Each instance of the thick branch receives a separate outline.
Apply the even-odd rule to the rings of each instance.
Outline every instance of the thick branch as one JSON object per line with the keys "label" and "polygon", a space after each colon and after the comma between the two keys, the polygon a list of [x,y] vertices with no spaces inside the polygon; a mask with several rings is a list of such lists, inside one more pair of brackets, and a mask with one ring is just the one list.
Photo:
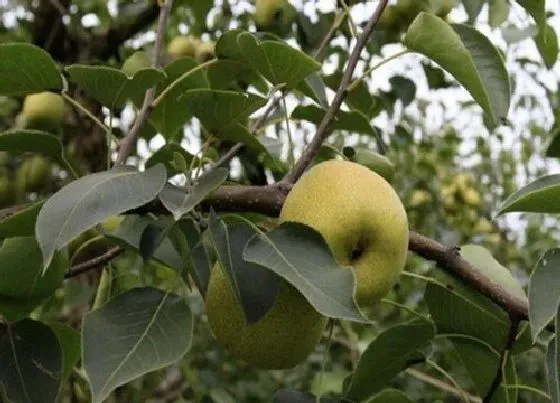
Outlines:
{"label": "thick branch", "polygon": [[358,37],[357,42],[349,58],[348,64],[342,78],[333,100],[329,108],[323,118],[312,140],[296,164],[293,170],[289,172],[283,180],[288,183],[295,183],[305,171],[312,161],[322,144],[332,131],[332,125],[337,114],[347,94],[347,90],[353,75],[353,73],[360,59],[360,55],[366,44],[379,18],[387,5],[388,0],[380,0],[378,6],[369,20],[360,36]]}

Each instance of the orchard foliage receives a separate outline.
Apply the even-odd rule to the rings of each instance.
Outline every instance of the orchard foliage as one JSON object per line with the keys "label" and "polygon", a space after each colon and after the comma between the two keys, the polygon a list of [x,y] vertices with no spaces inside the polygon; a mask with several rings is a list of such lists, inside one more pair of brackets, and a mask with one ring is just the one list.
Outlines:
{"label": "orchard foliage", "polygon": [[[546,0],[296,1],[275,0],[9,1],[0,4],[0,400],[8,402],[376,402],[560,402],[560,341],[554,336],[560,320],[560,283],[557,214],[560,210],[560,177],[553,169],[560,152],[557,16]],[[331,159],[351,160],[380,174],[392,185],[406,208],[410,230],[408,261],[398,283],[365,315],[355,300],[356,274],[335,258],[322,234],[307,225],[276,221],[287,193],[307,168]],[[272,308],[281,286],[286,284],[327,321],[322,338],[303,362],[288,370],[264,371],[237,358],[210,332],[204,304],[212,271],[221,265],[247,326],[258,323]]]}

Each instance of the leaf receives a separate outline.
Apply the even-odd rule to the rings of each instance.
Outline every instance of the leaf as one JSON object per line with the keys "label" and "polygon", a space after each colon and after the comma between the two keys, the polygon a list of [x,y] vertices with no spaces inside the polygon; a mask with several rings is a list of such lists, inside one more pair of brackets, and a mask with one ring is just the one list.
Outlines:
{"label": "leaf", "polygon": [[510,323],[507,315],[501,308],[494,304],[486,297],[474,291],[449,275],[439,270],[435,273],[441,285],[430,282],[426,287],[424,298],[428,307],[431,316],[437,327],[439,334],[453,334],[462,335],[478,339],[501,351],[506,343]]}
{"label": "leaf", "polygon": [[405,44],[409,49],[424,55],[431,59],[455,77],[473,97],[494,124],[507,117],[510,103],[510,86],[509,77],[503,59],[498,51],[486,36],[469,26],[460,24],[449,25],[437,16],[422,12],[416,18],[409,28],[405,37]]}
{"label": "leaf", "polygon": [[558,38],[555,30],[551,25],[545,24],[540,30],[538,35],[536,36],[535,41],[537,48],[543,59],[547,68],[552,69],[558,59],[559,48],[558,45]]}
{"label": "leaf", "polygon": [[174,225],[173,219],[169,217],[162,217],[149,222],[141,234],[139,242],[139,251],[144,261],[149,260],[166,239],[168,234]]}
{"label": "leaf", "polygon": [[34,237],[18,237],[5,239],[0,247],[0,297],[0,315],[5,317],[9,322],[14,322],[26,316],[45,299],[54,293],[57,288],[61,286],[65,274],[68,269],[68,260],[62,253],[58,253],[54,256],[47,272],[43,276],[42,253]]}
{"label": "leaf", "polygon": [[511,195],[504,201],[497,214],[497,216],[510,212],[525,212],[548,213],[556,213],[560,212],[560,203],[556,202],[560,199],[560,174],[556,174],[542,177],[527,185]]}
{"label": "leaf", "polygon": [[[364,80],[360,80],[356,85],[347,95],[345,101],[350,109],[359,111],[368,118],[373,118],[376,114],[376,102],[372,96]],[[336,71],[331,75],[324,77],[325,83],[331,90],[336,91],[339,87],[342,76],[342,71]]]}
{"label": "leaf", "polygon": [[537,340],[538,336],[546,326],[555,316],[560,305],[560,273],[558,269],[560,262],[560,248],[554,248],[549,250],[539,259],[530,277],[529,284],[529,321],[531,329],[531,333],[533,341]]}
{"label": "leaf", "polygon": [[[549,394],[551,397],[552,403],[556,403],[560,402],[560,389],[559,366],[560,362],[558,354],[558,344],[557,339],[558,339],[555,335],[549,342],[547,348],[546,361],[545,359],[546,367],[546,373],[548,382]],[[556,314],[556,324],[558,324],[558,318],[560,315]]]}
{"label": "leaf", "polygon": [[150,121],[162,134],[167,140],[173,135],[188,121],[192,118],[192,113],[185,108],[179,97],[186,91],[199,88],[208,88],[209,84],[204,71],[198,67],[198,63],[194,59],[188,58],[181,58],[170,63],[165,69],[167,77],[158,87],[156,91],[156,99],[154,102],[154,108],[150,116]]}
{"label": "leaf", "polygon": [[31,204],[20,210],[3,218],[0,222],[0,239],[12,237],[17,237],[34,236],[35,228],[36,218],[45,200],[42,200],[35,203]]}
{"label": "leaf", "polygon": [[54,158],[65,169],[72,174],[76,175],[76,168],[68,162],[64,154],[64,150],[63,145],[59,137],[48,133],[37,130],[12,130],[0,133],[0,151],[4,151],[16,154],[23,154],[29,152],[33,152]]}
{"label": "leaf", "polygon": [[81,338],[79,333],[71,327],[57,322],[50,322],[49,326],[56,336],[62,351],[63,362],[61,376],[61,381],[63,382],[67,380],[72,373],[73,369],[80,359],[81,351]]}
{"label": "leaf", "polygon": [[[373,136],[374,132],[373,127],[369,124],[369,120],[360,111],[355,110],[353,111],[339,111],[333,124],[333,128],[336,130],[344,130],[366,134]],[[318,126],[322,120],[325,113],[325,111],[315,106],[309,105],[304,106],[298,106],[292,111],[291,118],[294,119],[302,119],[313,123]]]}
{"label": "leaf", "polygon": [[193,319],[187,301],[179,296],[167,293],[155,288],[144,287],[131,289],[111,300],[100,309],[87,313],[84,318],[82,336],[83,353],[82,360],[91,388],[93,403],[100,403],[108,396],[110,392],[119,386],[149,372],[163,368],[181,359],[190,347],[193,331]]}
{"label": "leaf", "polygon": [[[454,337],[452,335],[448,337],[452,342],[455,350],[473,382],[477,392],[481,397],[486,395],[495,377],[501,362],[501,354],[483,342],[476,339],[469,339]],[[517,391],[514,389],[507,390],[500,386],[494,395],[491,401],[493,403],[507,403],[517,401]],[[510,355],[506,365],[501,385],[513,385],[517,383],[517,377],[513,360]]]}
{"label": "leaf", "polygon": [[178,98],[184,108],[187,108],[194,116],[198,118],[205,129],[218,138],[230,140],[234,142],[241,142],[258,152],[267,152],[264,147],[253,134],[251,134],[245,126],[248,117],[255,111],[266,105],[266,99],[256,95],[231,91],[200,89],[187,91]]}
{"label": "leaf", "polygon": [[163,146],[159,149],[150,157],[148,159],[145,164],[145,168],[150,168],[160,163],[164,164],[166,168],[168,177],[171,177],[177,174],[181,173],[177,169],[172,163],[174,160],[174,153],[179,153],[184,159],[189,166],[195,158],[195,163],[198,162],[198,158],[197,158],[185,150],[181,145],[174,143],[168,143]]}
{"label": "leaf", "polygon": [[544,29],[546,22],[546,0],[517,0],[517,2],[532,16],[539,27],[540,31]]}
{"label": "leaf", "polygon": [[209,223],[209,233],[221,268],[227,276],[238,300],[243,309],[248,326],[254,324],[264,317],[272,306],[278,293],[281,283],[275,273],[257,264],[248,262],[243,259],[243,251],[248,242],[256,233],[254,229],[245,222],[238,222],[228,225],[211,212]]}
{"label": "leaf", "polygon": [[351,401],[341,398],[331,398],[321,397],[319,401],[318,401],[316,396],[310,393],[287,389],[279,389],[274,395],[272,403],[349,403],[353,403]]}
{"label": "leaf", "polygon": [[28,43],[6,43],[0,45],[0,95],[9,96],[20,96],[50,90],[55,92],[62,90],[62,76],[58,70],[55,62],[48,53],[39,47]]}
{"label": "leaf", "polygon": [[210,88],[215,89],[231,90],[235,88],[240,90],[244,90],[245,86],[252,85],[259,91],[266,94],[268,91],[268,85],[265,80],[246,63],[238,60],[220,60],[208,66],[207,71],[208,80],[210,83]]}
{"label": "leaf", "polygon": [[230,171],[224,168],[217,168],[209,171],[201,176],[189,192],[167,183],[159,195],[159,198],[166,209],[172,213],[176,221],[189,212],[225,181]]}
{"label": "leaf", "polygon": [[106,171],[85,176],[65,186],[46,201],[38,215],[36,225],[36,235],[43,252],[43,267],[48,266],[55,251],[65,246],[83,232],[112,216],[144,204],[154,199],[161,190],[166,181],[165,168],[161,163],[143,172],[139,172],[131,167],[119,167]]}
{"label": "leaf", "polygon": [[406,394],[398,390],[394,389],[386,389],[375,395],[376,396],[367,402],[369,403],[414,403]]}
{"label": "leaf", "polygon": [[379,334],[368,346],[360,358],[356,371],[345,380],[344,396],[351,400],[360,401],[367,399],[384,388],[392,379],[409,366],[411,362],[422,359],[422,354],[418,351],[435,337],[435,328],[432,322],[422,320],[393,326]]}
{"label": "leaf", "polygon": [[506,22],[510,11],[510,5],[508,0],[489,0],[488,17],[490,27],[497,27]]}
{"label": "leaf", "polygon": [[[116,242],[123,247],[135,250],[140,253],[141,248],[140,244],[142,236],[148,226],[156,220],[146,215],[141,216],[133,215],[128,215],[121,224],[113,231],[106,232],[105,235]],[[153,253],[152,257],[159,262],[181,273],[184,268],[183,260],[170,239],[165,238]]]}
{"label": "leaf", "polygon": [[520,301],[527,302],[527,297],[519,282],[506,267],[502,266],[491,254],[488,250],[483,247],[475,245],[462,245],[460,249],[460,255],[470,263],[479,272],[493,283],[499,286],[505,291],[517,297]]}
{"label": "leaf", "polygon": [[266,267],[282,277],[303,294],[318,312],[328,317],[361,322],[367,322],[356,303],[355,296],[355,276],[352,268],[340,266],[334,258],[329,246],[319,232],[303,224],[294,222],[284,222],[268,233],[259,232],[246,246],[243,254],[244,260]]}
{"label": "leaf", "polygon": [[151,68],[144,69],[137,71],[133,78],[129,78],[120,70],[104,66],[79,65],[75,64],[66,68],[71,81],[79,85],[86,93],[94,98],[110,109],[115,109],[122,108],[128,100],[137,100],[142,97],[146,91],[165,79],[165,74],[163,71]]}
{"label": "leaf", "polygon": [[237,42],[245,61],[274,85],[279,85],[284,84],[289,88],[295,88],[298,83],[303,80],[312,73],[320,70],[322,65],[301,51],[294,48],[284,42],[267,40],[260,42],[250,32],[240,33],[237,37]]}
{"label": "leaf", "polygon": [[304,79],[299,85],[304,84],[309,90],[304,92],[311,98],[317,101],[322,108],[325,109],[329,108],[326,92],[326,87],[321,76],[318,72],[313,72]]}
{"label": "leaf", "polygon": [[0,324],[0,356],[2,360],[0,367],[0,396],[11,402],[39,403],[56,402],[61,381],[62,361],[62,353],[56,336],[48,326],[39,322],[27,318],[13,325]]}
{"label": "leaf", "polygon": [[462,0],[462,2],[468,15],[470,24],[473,24],[476,19],[480,13],[482,9],[482,8],[486,1],[484,0]]}
{"label": "leaf", "polygon": [[393,91],[396,95],[399,100],[403,103],[403,107],[408,106],[415,99],[416,95],[416,87],[415,82],[405,77],[399,76],[392,76],[389,80]]}

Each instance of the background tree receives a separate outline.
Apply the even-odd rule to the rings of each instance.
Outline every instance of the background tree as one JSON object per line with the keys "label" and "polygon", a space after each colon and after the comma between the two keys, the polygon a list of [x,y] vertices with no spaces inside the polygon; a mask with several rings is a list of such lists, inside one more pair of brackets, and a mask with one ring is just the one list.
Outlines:
{"label": "background tree", "polygon": [[[552,173],[559,155],[557,6],[554,2],[493,0],[347,1],[222,0],[98,1],[0,1],[0,207],[0,400],[18,402],[236,402],[435,402],[560,402],[556,332],[560,291],[557,260],[559,176]],[[408,221],[407,262],[400,274],[398,246],[377,245],[401,276],[373,307],[363,307],[353,290],[364,286],[357,262],[370,238],[361,238],[348,250],[330,241],[332,232],[317,228],[333,216],[329,208],[353,194],[350,200],[365,200],[361,211],[385,212],[404,207]],[[343,210],[336,235],[348,240],[358,232],[349,223],[356,222],[382,236],[399,232],[397,221],[352,220],[350,208]],[[342,168],[315,181],[299,181],[304,173],[333,159],[361,170],[344,180],[348,190],[337,192],[329,182],[344,173]],[[294,185],[306,191],[317,188],[277,220]],[[384,191],[399,196],[372,201]],[[380,185],[365,185],[371,176]],[[308,213],[319,222],[305,221]]]}

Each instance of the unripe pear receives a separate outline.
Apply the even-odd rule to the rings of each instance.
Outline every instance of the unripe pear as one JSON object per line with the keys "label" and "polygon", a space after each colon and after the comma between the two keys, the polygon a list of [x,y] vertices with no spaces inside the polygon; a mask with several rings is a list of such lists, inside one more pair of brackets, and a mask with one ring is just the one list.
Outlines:
{"label": "unripe pear", "polygon": [[326,318],[318,313],[295,288],[283,280],[275,300],[272,306],[262,319],[253,324],[246,324],[244,313],[230,282],[217,262],[212,270],[205,300],[208,323],[214,335],[225,347],[232,354],[249,364],[261,369],[289,369],[301,362],[312,352],[320,339],[326,324]]}
{"label": "unripe pear", "polygon": [[288,0],[256,0],[256,9],[254,17],[256,26],[261,30],[270,31],[279,35],[283,36],[289,32],[292,24],[295,20],[296,14],[296,9],[290,4]]}
{"label": "unripe pear", "polygon": [[50,131],[55,131],[60,127],[65,111],[64,99],[59,94],[47,91],[26,96],[23,103],[22,114],[22,122],[26,128]]}
{"label": "unripe pear", "polygon": [[476,206],[480,205],[481,201],[481,197],[479,192],[472,188],[468,188],[464,190],[463,189],[462,196],[465,203],[472,206]]}
{"label": "unripe pear", "polygon": [[35,155],[25,160],[19,168],[17,172],[17,182],[21,189],[25,190],[27,192],[32,192],[41,190],[44,186],[46,181],[50,176],[51,172],[51,165],[48,159],[39,155]]}
{"label": "unripe pear", "polygon": [[432,200],[432,195],[428,192],[425,190],[416,190],[412,193],[411,198],[409,204],[412,207],[418,207],[418,206],[430,203]]}
{"label": "unripe pear", "polygon": [[375,306],[390,290],[396,283],[406,263],[408,243],[408,219],[403,205],[396,192],[383,177],[363,166],[356,163],[347,161],[331,160],[316,165],[306,172],[290,191],[281,210],[279,222],[295,221],[308,225],[323,235],[336,260],[342,265],[351,266],[354,270],[356,277],[356,298],[359,306],[366,308]]}
{"label": "unripe pear", "polygon": [[175,58],[188,57],[195,57],[196,49],[200,42],[201,41],[193,36],[176,36],[172,40],[168,46],[168,52],[171,56]]}
{"label": "unripe pear", "polygon": [[195,58],[200,62],[205,62],[213,59],[214,57],[215,45],[213,42],[200,42],[196,48],[195,53]]}
{"label": "unripe pear", "polygon": [[146,51],[137,51],[130,56],[126,59],[122,66],[121,71],[129,77],[133,77],[137,71],[148,68],[152,67],[149,55]]}

